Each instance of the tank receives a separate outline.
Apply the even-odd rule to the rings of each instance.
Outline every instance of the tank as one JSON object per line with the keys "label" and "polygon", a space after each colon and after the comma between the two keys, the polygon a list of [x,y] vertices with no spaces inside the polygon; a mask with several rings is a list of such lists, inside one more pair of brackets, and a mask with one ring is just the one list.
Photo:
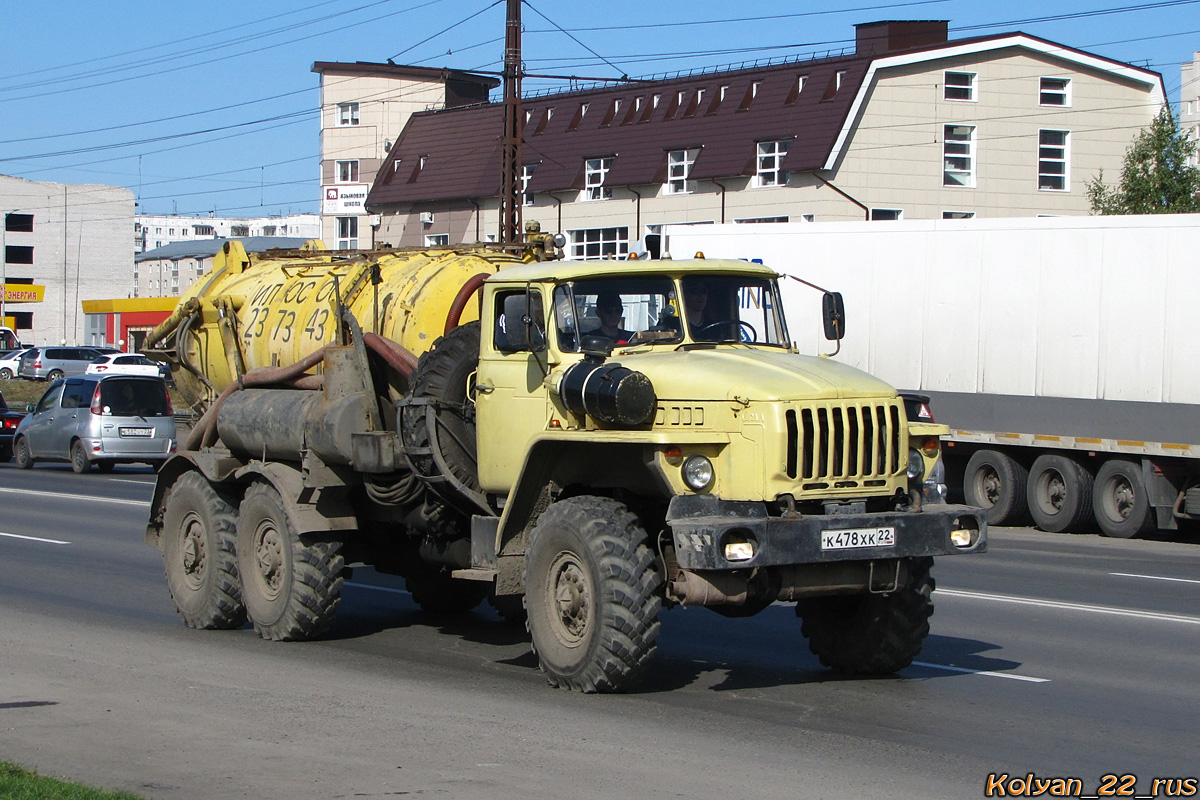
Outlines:
{"label": "tank", "polygon": [[[479,318],[478,303],[470,298],[488,275],[533,257],[483,247],[357,252],[326,251],[322,242],[310,241],[300,250],[248,255],[239,241],[230,240],[215,257],[212,272],[199,278],[183,295],[175,312],[149,335],[145,349],[173,365],[179,394],[195,410],[203,410],[228,386],[249,370],[260,367],[288,367],[339,339],[339,305],[347,307],[365,331],[400,346],[397,357],[413,361],[450,327]],[[393,400],[403,395],[406,386],[392,385]],[[391,377],[392,382],[403,382],[402,372]]]}

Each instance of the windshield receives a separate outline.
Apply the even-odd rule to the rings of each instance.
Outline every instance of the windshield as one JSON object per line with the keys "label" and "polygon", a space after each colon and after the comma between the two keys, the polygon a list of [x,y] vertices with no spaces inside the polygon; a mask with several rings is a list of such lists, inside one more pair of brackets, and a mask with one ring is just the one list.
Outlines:
{"label": "windshield", "polygon": [[101,405],[105,413],[115,416],[166,416],[169,412],[165,383],[157,380],[115,380],[109,379],[101,382]]}
{"label": "windshield", "polygon": [[773,280],[745,275],[706,275],[684,276],[681,280],[684,310],[690,338],[698,342],[738,342],[786,347],[787,335],[780,309],[777,287]]}
{"label": "windshield", "polygon": [[565,352],[580,352],[584,337],[604,337],[614,346],[655,342],[677,343],[683,340],[675,303],[675,287],[669,278],[661,276],[590,279],[571,282],[557,287],[554,296],[555,314],[559,348]]}

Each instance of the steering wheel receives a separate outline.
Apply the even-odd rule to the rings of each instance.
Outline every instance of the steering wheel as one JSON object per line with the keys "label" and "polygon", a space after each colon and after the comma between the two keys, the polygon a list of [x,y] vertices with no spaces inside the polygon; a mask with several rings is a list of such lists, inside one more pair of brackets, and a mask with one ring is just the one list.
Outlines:
{"label": "steering wheel", "polygon": [[[757,333],[753,326],[747,322],[739,320],[728,319],[710,323],[699,328],[696,332],[695,338],[699,339],[709,331],[724,326],[730,326],[730,330],[736,330],[739,336],[739,340],[745,342],[752,342],[757,340]],[[748,332],[750,337],[745,336]]]}

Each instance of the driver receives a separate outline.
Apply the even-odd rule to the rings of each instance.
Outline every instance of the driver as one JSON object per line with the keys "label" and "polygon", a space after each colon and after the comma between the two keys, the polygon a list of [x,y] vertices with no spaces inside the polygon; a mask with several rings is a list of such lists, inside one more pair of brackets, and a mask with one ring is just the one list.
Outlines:
{"label": "driver", "polygon": [[626,344],[634,336],[634,332],[622,328],[620,324],[624,314],[624,307],[620,294],[614,291],[603,291],[597,294],[596,307],[596,312],[600,322],[600,328],[583,332],[583,336],[601,336],[609,338],[617,345]]}

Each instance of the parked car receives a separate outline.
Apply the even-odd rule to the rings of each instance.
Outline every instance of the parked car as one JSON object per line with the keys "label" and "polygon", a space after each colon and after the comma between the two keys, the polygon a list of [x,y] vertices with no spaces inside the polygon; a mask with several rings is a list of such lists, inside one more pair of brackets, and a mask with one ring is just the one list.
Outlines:
{"label": "parked car", "polygon": [[12,457],[14,434],[20,422],[27,414],[10,409],[2,393],[0,393],[0,462],[6,462]]}
{"label": "parked car", "polygon": [[88,472],[93,463],[102,471],[109,471],[117,463],[149,463],[156,466],[171,456],[176,448],[176,431],[172,409],[165,382],[159,377],[123,375],[87,375],[55,381],[17,427],[13,444],[17,466],[28,470],[36,461],[69,461],[76,473]]}
{"label": "parked car", "polygon": [[86,347],[34,347],[22,355],[18,373],[20,377],[29,379],[54,381],[63,377],[84,374],[88,365],[93,361],[108,353],[120,351],[110,348]]}
{"label": "parked car", "polygon": [[85,374],[123,374],[156,376],[167,380],[170,374],[169,367],[164,363],[153,361],[139,353],[123,353],[119,352],[105,355],[88,364]]}
{"label": "parked car", "polygon": [[17,377],[22,356],[33,348],[24,348],[10,351],[0,354],[0,379],[5,380],[9,380]]}

